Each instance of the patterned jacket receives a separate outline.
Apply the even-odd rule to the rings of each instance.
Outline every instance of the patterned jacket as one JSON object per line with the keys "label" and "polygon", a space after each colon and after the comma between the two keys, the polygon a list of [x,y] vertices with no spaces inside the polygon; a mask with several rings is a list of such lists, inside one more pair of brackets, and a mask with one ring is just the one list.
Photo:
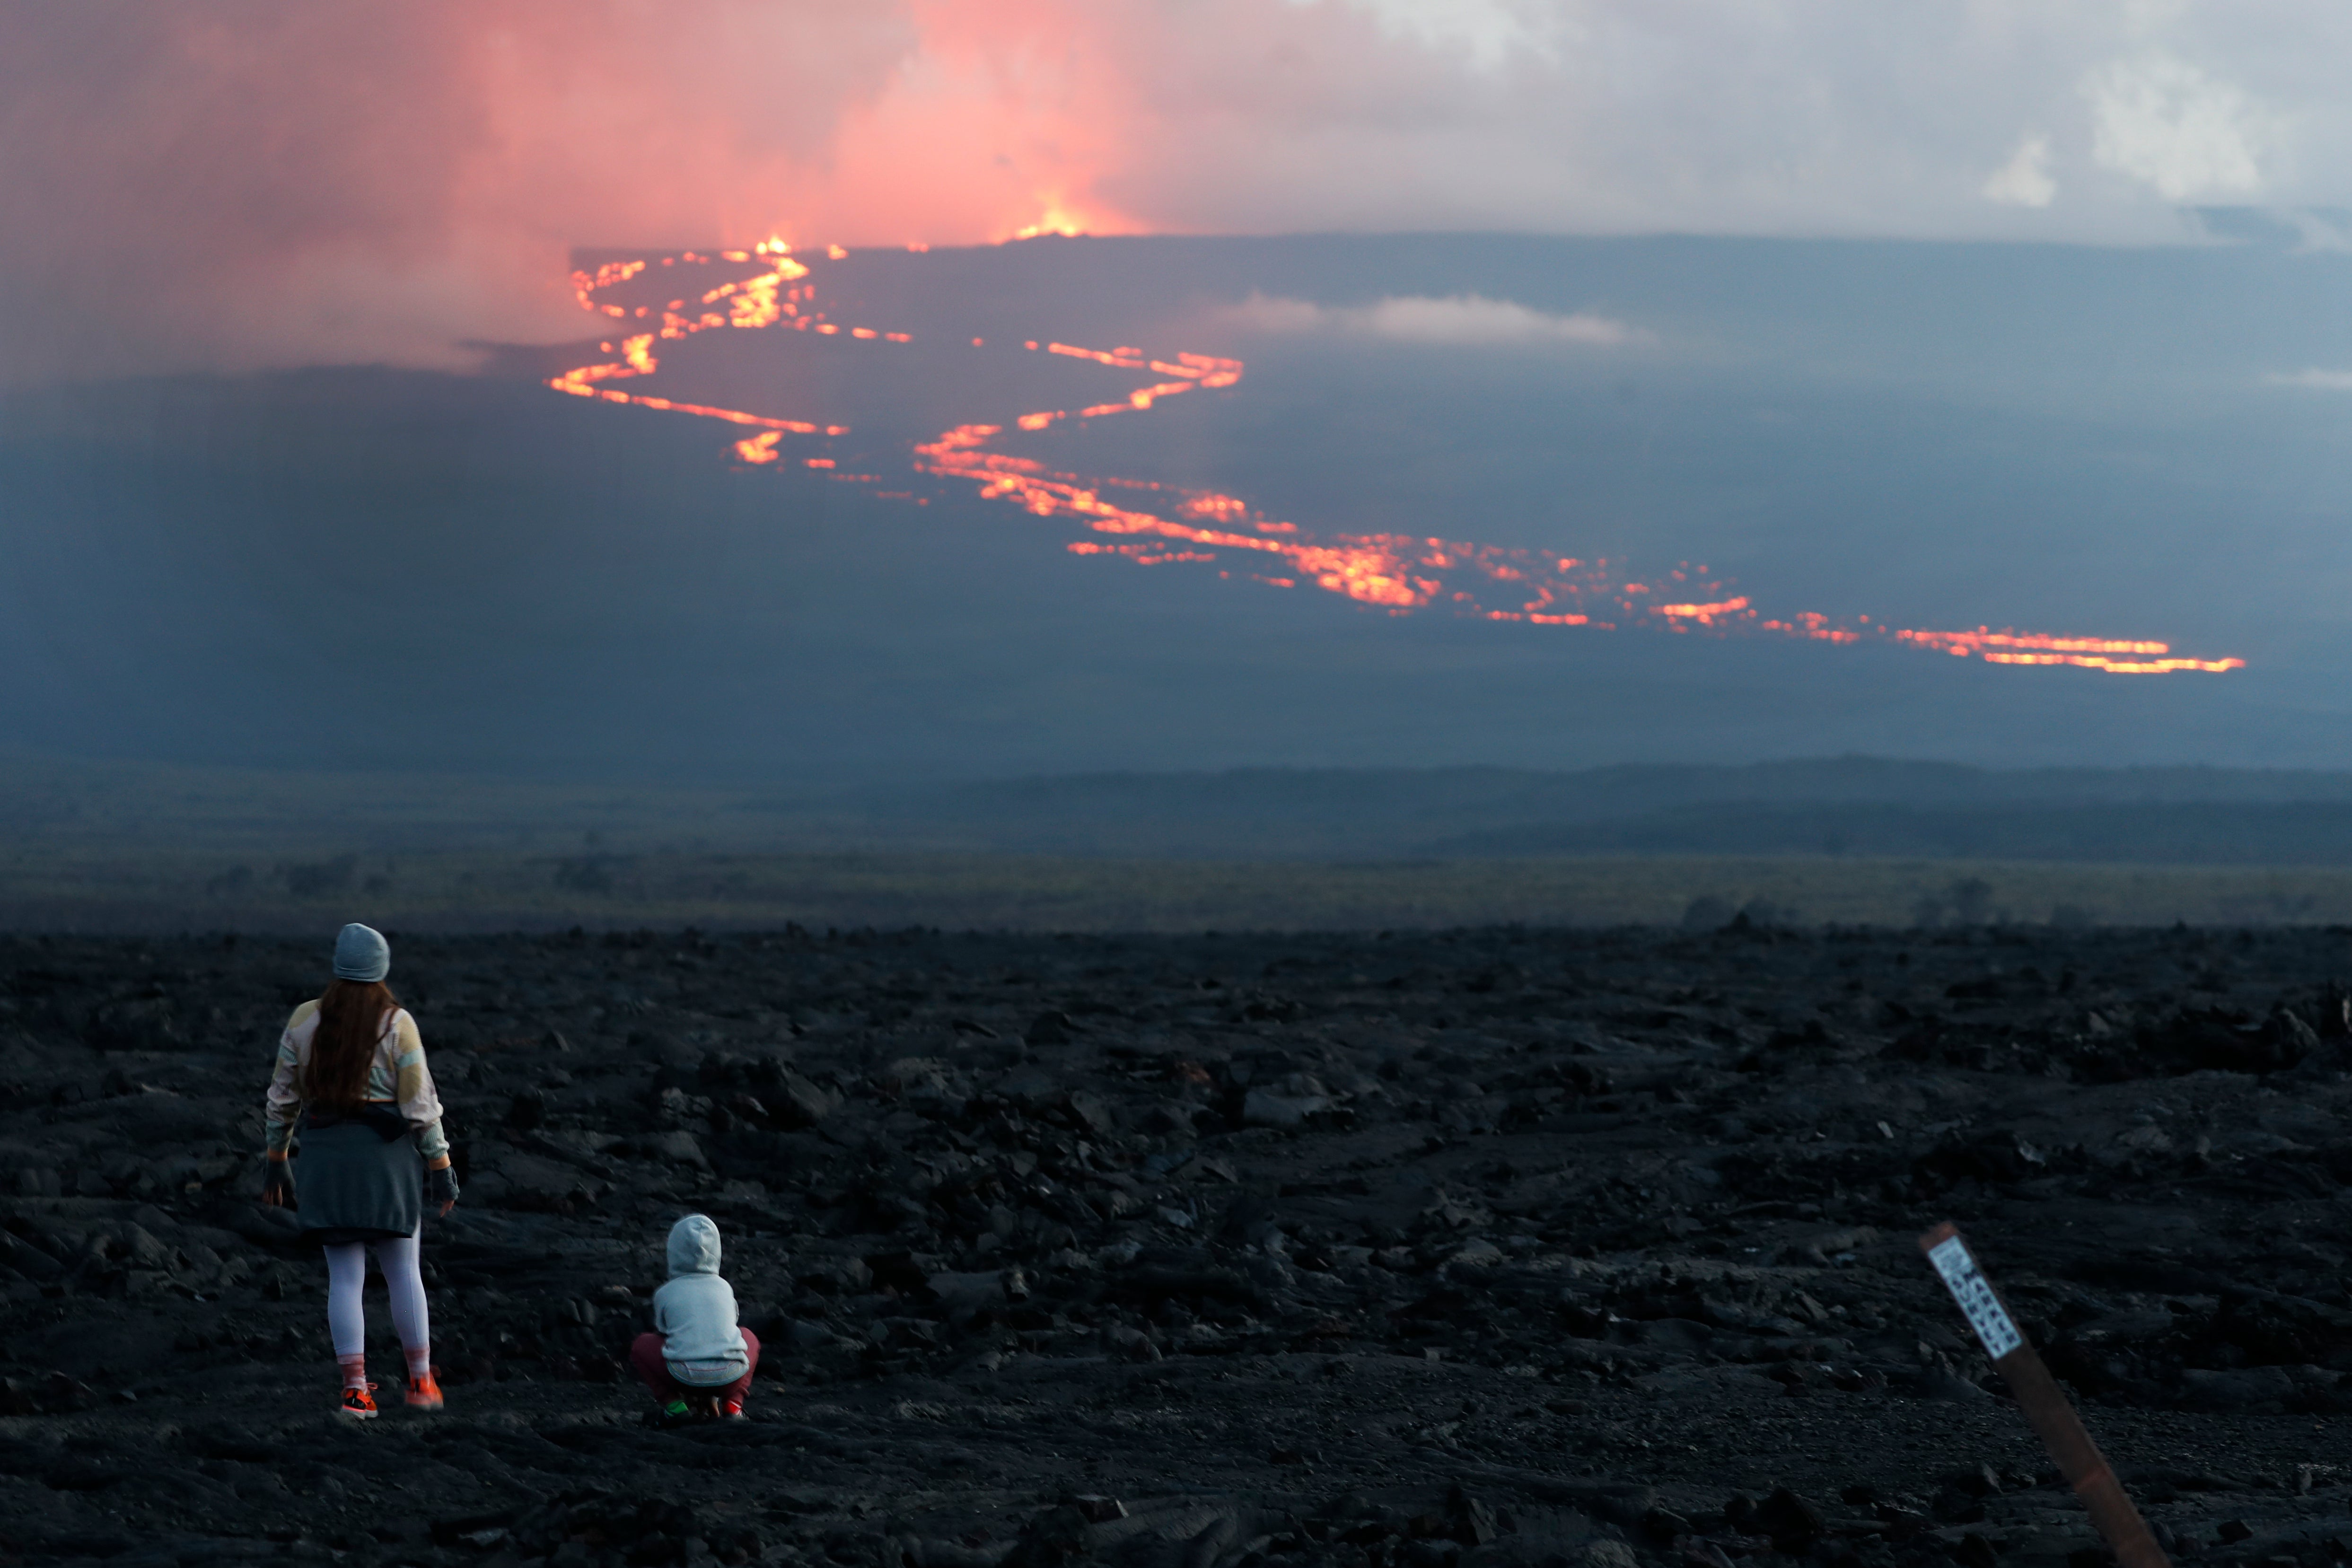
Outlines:
{"label": "patterned jacket", "polygon": [[[441,1124],[443,1113],[414,1018],[404,1009],[396,1010],[378,1040],[362,1088],[363,1100],[396,1104],[416,1135],[419,1151],[429,1163],[446,1155],[448,1145]],[[300,1071],[309,1061],[318,1024],[318,1000],[306,1001],[294,1011],[281,1037],[266,1104],[268,1152],[281,1156],[286,1151],[301,1112]]]}

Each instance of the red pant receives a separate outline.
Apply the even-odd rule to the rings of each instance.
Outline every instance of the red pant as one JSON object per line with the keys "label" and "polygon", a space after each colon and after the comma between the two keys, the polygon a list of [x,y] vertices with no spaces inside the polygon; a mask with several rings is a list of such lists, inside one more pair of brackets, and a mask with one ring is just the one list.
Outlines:
{"label": "red pant", "polygon": [[667,1337],[657,1333],[641,1333],[633,1343],[630,1359],[634,1371],[657,1399],[665,1404],[695,1396],[717,1396],[723,1401],[740,1401],[750,1386],[761,1349],[756,1336],[746,1327],[739,1330],[747,1352],[747,1370],[742,1376],[728,1385],[687,1387],[678,1384],[671,1375],[663,1353]]}

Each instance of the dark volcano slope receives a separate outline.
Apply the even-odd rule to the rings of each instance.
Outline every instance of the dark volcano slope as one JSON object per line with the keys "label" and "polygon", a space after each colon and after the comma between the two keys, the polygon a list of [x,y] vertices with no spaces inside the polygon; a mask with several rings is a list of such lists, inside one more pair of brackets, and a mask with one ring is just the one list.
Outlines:
{"label": "dark volcano slope", "polygon": [[[194,1564],[254,1560],[579,1568],[757,1562],[866,1568],[1287,1568],[1725,1567],[2092,1564],[2095,1542],[1919,1258],[1913,1237],[1935,1218],[1961,1222],[2177,1556],[2251,1568],[2315,1568],[2346,1556],[2352,1348],[2344,1221],[2352,1173],[2342,932],[1785,934],[1738,927],[1711,936],[1496,930],[1400,937],[1040,938],[908,935],[397,940],[394,980],[421,1019],[465,1165],[465,1202],[425,1238],[446,1413],[338,1424],[317,1257],[254,1203],[260,1092],[279,1020],[321,970],[321,945],[18,939],[0,945],[0,1548],[10,1561]],[[768,1345],[748,1423],[656,1430],[617,1363],[659,1277],[660,1237],[688,1208],[717,1217],[744,1314]],[[372,1289],[376,1375],[398,1366]]]}

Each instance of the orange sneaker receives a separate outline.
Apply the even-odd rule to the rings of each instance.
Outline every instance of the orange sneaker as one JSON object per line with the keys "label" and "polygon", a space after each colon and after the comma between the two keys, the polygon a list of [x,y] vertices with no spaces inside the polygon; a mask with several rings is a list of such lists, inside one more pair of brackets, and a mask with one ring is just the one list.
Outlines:
{"label": "orange sneaker", "polygon": [[444,1397],[436,1379],[430,1371],[423,1376],[409,1378],[406,1385],[404,1402],[407,1406],[414,1409],[438,1410],[444,1408]]}
{"label": "orange sneaker", "polygon": [[380,1412],[371,1395],[376,1385],[371,1383],[362,1385],[346,1387],[342,1392],[339,1408],[341,1414],[358,1419],[374,1418]]}

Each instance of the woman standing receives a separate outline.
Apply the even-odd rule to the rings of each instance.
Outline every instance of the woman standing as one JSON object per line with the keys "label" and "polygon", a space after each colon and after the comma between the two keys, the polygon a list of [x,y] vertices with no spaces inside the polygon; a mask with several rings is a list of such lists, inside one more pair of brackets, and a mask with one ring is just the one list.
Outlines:
{"label": "woman standing", "polygon": [[[360,1419],[378,1414],[366,1375],[362,1295],[368,1253],[374,1253],[407,1362],[406,1404],[415,1408],[441,1409],[443,1398],[431,1367],[427,1306],[420,1273],[419,1232],[426,1202],[446,1215],[458,1197],[437,1099],[415,1020],[383,983],[389,966],[388,942],[369,926],[352,923],[338,936],[331,981],[321,998],[298,1007],[283,1032],[267,1099],[268,1154],[263,1201],[299,1209],[305,1232],[322,1242],[329,1275],[328,1320],[343,1383],[341,1410]],[[289,1165],[289,1147],[299,1131],[299,1154]]]}

